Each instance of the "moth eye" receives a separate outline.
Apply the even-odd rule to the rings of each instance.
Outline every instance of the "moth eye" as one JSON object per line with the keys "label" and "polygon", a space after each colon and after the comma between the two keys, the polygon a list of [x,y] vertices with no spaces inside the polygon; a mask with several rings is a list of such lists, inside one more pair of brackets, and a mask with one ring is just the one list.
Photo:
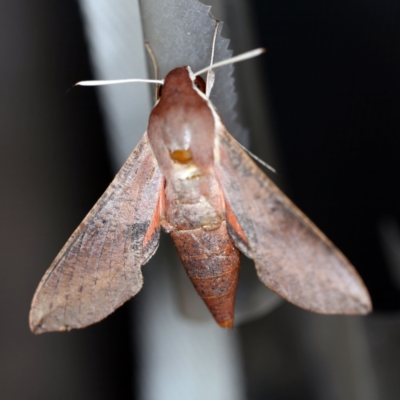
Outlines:
{"label": "moth eye", "polygon": [[190,150],[176,150],[170,153],[170,155],[171,159],[180,163],[183,164],[187,163],[192,160],[192,155]]}
{"label": "moth eye", "polygon": [[205,93],[206,87],[206,86],[205,82],[203,78],[199,76],[197,76],[194,81],[194,85],[202,92]]}
{"label": "moth eye", "polygon": [[162,93],[163,85],[159,85],[157,95],[158,96],[157,101],[162,95]]}

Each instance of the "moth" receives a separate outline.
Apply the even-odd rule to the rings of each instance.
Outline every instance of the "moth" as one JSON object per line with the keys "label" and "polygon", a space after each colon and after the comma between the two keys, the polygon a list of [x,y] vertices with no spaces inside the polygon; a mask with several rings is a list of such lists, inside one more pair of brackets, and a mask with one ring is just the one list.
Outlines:
{"label": "moth", "polygon": [[372,308],[368,292],[355,269],[345,257],[326,237],[275,185],[259,168],[226,129],[209,96],[214,78],[211,70],[224,63],[211,64],[206,82],[199,76],[204,70],[194,74],[189,66],[173,69],[161,83],[159,97],[150,115],[147,131],[111,184],[64,246],[40,282],[33,299],[30,315],[30,328],[35,333],[81,328],[100,321],[140,291],[143,283],[141,268],[157,250],[161,227],[171,235],[182,263],[195,288],[220,326],[226,328],[233,327],[235,294],[238,282],[241,253],[254,261],[258,276],[264,284],[288,301],[305,309],[324,314],[367,314]]}

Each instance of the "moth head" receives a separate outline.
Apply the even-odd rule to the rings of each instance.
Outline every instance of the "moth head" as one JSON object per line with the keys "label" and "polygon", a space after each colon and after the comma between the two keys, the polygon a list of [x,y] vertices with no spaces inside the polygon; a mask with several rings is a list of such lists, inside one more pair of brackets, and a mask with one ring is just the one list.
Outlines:
{"label": "moth head", "polygon": [[190,67],[185,66],[176,68],[169,72],[165,78],[162,85],[160,85],[158,93],[158,98],[161,98],[166,91],[170,92],[177,92],[182,91],[186,89],[191,89],[195,88],[205,94],[206,88],[206,84],[204,80],[201,76],[195,76],[192,71]]}

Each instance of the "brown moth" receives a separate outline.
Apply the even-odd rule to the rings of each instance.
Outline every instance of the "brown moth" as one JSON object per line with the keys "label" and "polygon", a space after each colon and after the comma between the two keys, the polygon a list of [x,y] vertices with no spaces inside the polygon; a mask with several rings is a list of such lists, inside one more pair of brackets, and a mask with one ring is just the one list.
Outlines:
{"label": "brown moth", "polygon": [[228,132],[208,97],[213,81],[213,74],[209,74],[207,89],[204,81],[188,65],[171,71],[162,82],[161,94],[150,115],[147,131],[111,184],[67,242],[42,279],[33,299],[30,315],[30,328],[35,333],[61,331],[84,327],[102,320],[138,292],[143,284],[141,268],[152,256],[158,247],[161,227],[172,236],[182,263],[199,294],[220,326],[228,328],[233,327],[234,305],[241,253],[254,260],[259,278],[268,287],[290,302],[305,309],[324,314],[366,314],[372,309],[368,292],[355,269],[344,256],[326,237],[269,179]]}

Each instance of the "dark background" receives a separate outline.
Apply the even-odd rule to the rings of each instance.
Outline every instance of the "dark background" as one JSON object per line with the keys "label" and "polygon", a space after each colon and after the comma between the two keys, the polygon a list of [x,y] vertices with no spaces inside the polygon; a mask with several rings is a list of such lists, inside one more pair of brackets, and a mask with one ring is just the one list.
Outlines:
{"label": "dark background", "polygon": [[268,47],[268,53],[264,60],[269,83],[271,106],[286,174],[294,200],[338,246],[360,271],[371,293],[375,310],[397,310],[400,305],[400,293],[391,282],[381,249],[378,228],[379,220],[389,216],[399,221],[400,213],[400,201],[397,180],[399,175],[400,121],[400,3],[395,1],[288,1],[271,0],[253,2],[260,43]]}
{"label": "dark background", "polygon": [[[29,332],[27,320],[31,298],[44,271],[68,237],[113,178],[96,92],[78,89],[65,93],[78,80],[92,78],[78,5],[71,0],[41,0],[0,2],[0,88],[0,176],[1,180],[0,217],[0,397],[6,399],[131,399],[135,365],[135,346],[130,343],[129,303],[99,325],[67,334],[34,336]],[[273,126],[289,194],[346,255],[358,269],[371,293],[376,313],[396,312],[400,304],[400,293],[393,281],[382,248],[378,227],[380,219],[389,217],[399,221],[399,193],[397,181],[399,176],[400,36],[400,3],[396,1],[338,0],[318,1],[278,0],[258,1],[252,0],[258,44],[269,48],[263,60]],[[296,346],[296,320],[279,324],[289,306],[283,306],[284,310],[241,328],[249,399],[317,399],[313,377],[304,372],[301,361],[306,351]],[[272,388],[253,374],[257,369],[256,356],[264,350],[251,348],[249,340],[276,326],[275,337],[292,356],[285,360],[286,381],[281,374]],[[388,332],[384,332],[389,357],[399,353],[395,337],[391,338]]]}

